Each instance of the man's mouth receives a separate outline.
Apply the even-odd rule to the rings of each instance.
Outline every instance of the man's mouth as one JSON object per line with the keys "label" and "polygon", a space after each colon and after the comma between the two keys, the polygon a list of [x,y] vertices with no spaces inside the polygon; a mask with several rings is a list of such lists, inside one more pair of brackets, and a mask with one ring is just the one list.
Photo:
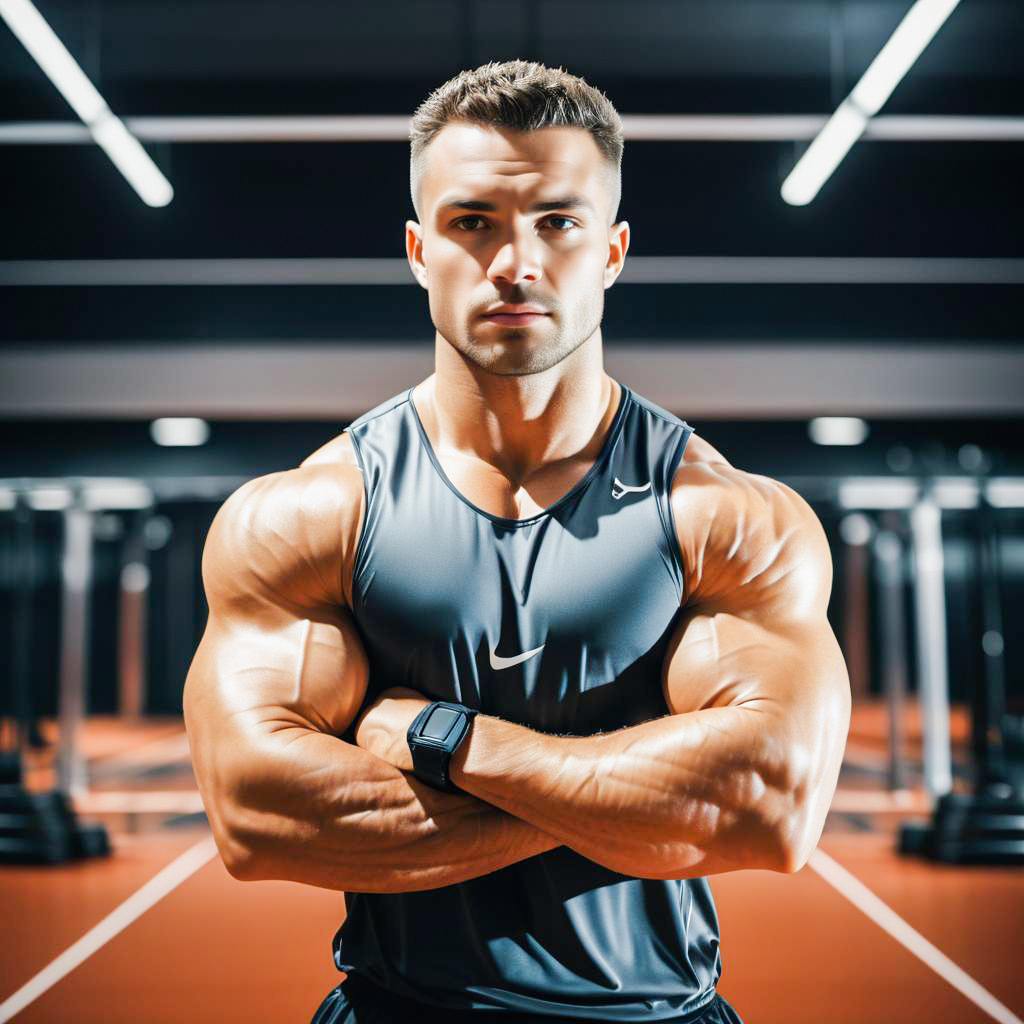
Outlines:
{"label": "man's mouth", "polygon": [[496,323],[511,325],[523,325],[531,323],[548,315],[545,313],[525,313],[519,314],[501,313],[485,314],[482,319]]}

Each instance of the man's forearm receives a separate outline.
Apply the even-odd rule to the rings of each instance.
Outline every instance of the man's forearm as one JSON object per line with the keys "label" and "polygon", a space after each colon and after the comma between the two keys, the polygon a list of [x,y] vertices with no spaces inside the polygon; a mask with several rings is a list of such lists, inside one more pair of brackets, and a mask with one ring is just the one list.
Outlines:
{"label": "man's forearm", "polygon": [[241,851],[232,873],[247,880],[285,879],[343,891],[393,893],[433,889],[481,876],[561,845],[560,841],[531,825],[469,795],[442,793],[362,750],[324,733],[296,728],[279,730],[261,740],[259,752],[250,751],[221,817],[228,844]]}
{"label": "man's forearm", "polygon": [[791,765],[800,753],[781,750],[771,716],[745,706],[715,708],[657,719],[615,732],[583,737],[555,737],[489,716],[477,716],[469,737],[452,759],[451,776],[458,787],[542,829],[584,856],[617,871],[638,877],[673,878],[692,877],[745,867],[779,869],[787,863],[786,830],[794,799]]}

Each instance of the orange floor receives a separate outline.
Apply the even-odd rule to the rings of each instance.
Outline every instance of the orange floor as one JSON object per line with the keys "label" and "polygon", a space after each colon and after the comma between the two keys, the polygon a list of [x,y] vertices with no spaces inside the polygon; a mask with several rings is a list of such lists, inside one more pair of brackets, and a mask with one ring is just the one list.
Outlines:
{"label": "orange floor", "polygon": [[[343,916],[342,894],[284,882],[238,883],[215,858],[14,1017],[17,1024],[229,1022],[303,1024],[338,977],[331,960],[330,940]],[[908,1024],[968,1024],[994,1020],[903,947],[808,866],[794,876],[748,870],[711,878],[721,922],[724,974],[719,988],[748,1024],[834,1024],[899,1021]],[[893,851],[899,812],[865,813],[856,808],[861,794],[883,796],[886,757],[884,708],[858,706],[850,736],[851,763],[845,767],[839,790],[854,810],[831,814],[820,847],[1017,1016],[1024,1016],[1024,871],[1016,868],[958,868],[898,857]],[[203,817],[183,812],[148,813],[112,811],[105,816],[116,847],[113,857],[56,867],[0,868],[0,902],[4,923],[4,954],[0,959],[0,1003],[174,858],[208,833]],[[115,803],[147,790],[190,799],[191,771],[180,741],[180,721],[149,722],[130,728],[115,720],[94,719],[83,736],[95,795],[106,792]],[[920,781],[919,737],[909,724],[906,748],[913,785]],[[958,708],[953,731],[957,756],[965,754],[966,719]],[[44,754],[35,768],[37,780],[46,770]]]}

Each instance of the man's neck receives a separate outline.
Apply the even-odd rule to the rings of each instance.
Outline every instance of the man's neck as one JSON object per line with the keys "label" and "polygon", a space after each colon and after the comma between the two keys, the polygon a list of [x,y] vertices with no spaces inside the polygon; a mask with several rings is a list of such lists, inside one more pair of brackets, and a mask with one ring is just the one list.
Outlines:
{"label": "man's neck", "polygon": [[416,386],[413,399],[436,452],[476,458],[500,470],[516,487],[525,483],[531,476],[552,463],[591,455],[596,458],[618,407],[620,387],[603,371],[600,338],[590,340],[555,367],[540,373],[521,376],[503,376],[487,373],[468,362],[442,338],[437,341],[448,349],[437,361],[435,373]]}

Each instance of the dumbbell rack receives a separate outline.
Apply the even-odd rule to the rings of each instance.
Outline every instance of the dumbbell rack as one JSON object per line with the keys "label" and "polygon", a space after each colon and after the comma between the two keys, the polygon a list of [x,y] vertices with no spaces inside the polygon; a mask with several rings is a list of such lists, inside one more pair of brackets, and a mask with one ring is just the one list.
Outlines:
{"label": "dumbbell rack", "polygon": [[945,792],[937,797],[930,822],[906,823],[900,831],[900,853],[918,854],[937,861],[962,864],[1024,864],[1024,784],[1013,764],[1019,760],[1019,749],[1014,751],[1010,719],[1006,714],[1006,690],[999,539],[995,517],[984,487],[979,487],[976,540],[980,634],[977,647],[981,660],[977,682],[971,689],[972,748],[975,780],[972,793]]}
{"label": "dumbbell rack", "polygon": [[61,863],[69,860],[110,854],[108,833],[102,825],[81,823],[77,818],[67,795],[58,790],[36,793],[26,790],[21,782],[0,784],[0,863]]}
{"label": "dumbbell rack", "polygon": [[82,712],[88,628],[88,592],[91,564],[91,516],[79,494],[65,512],[60,700],[61,738],[58,754],[58,786],[50,791],[36,792],[26,789],[22,765],[23,754],[28,748],[32,722],[30,691],[30,644],[34,580],[33,513],[28,487],[14,489],[15,544],[13,630],[13,669],[10,686],[16,729],[15,748],[0,753],[0,863],[61,863],[68,860],[110,854],[108,831],[101,825],[82,824],[77,818],[69,796],[82,769],[74,751],[74,737]]}

